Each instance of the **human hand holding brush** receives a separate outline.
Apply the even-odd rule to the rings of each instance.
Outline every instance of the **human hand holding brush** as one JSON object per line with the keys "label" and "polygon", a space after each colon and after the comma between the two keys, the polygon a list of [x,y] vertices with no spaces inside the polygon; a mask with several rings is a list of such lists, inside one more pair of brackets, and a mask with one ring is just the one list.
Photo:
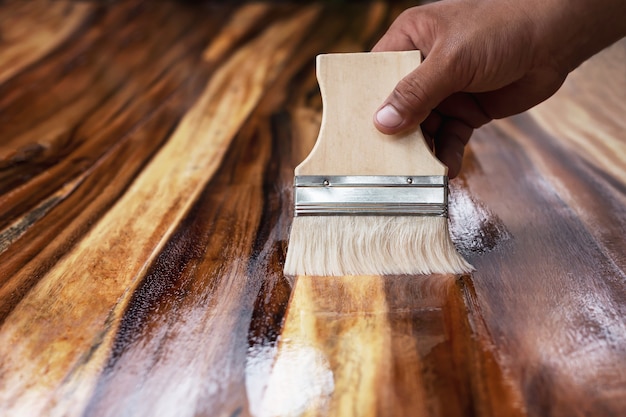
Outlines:
{"label": "human hand holding brush", "polygon": [[[447,219],[447,179],[458,175],[464,147],[473,130],[491,120],[521,112],[548,98],[560,87],[568,73],[584,60],[626,33],[626,0],[443,0],[437,3],[410,9],[401,15],[374,49],[374,53],[324,54],[317,57],[317,74],[323,105],[323,114],[317,141],[310,154],[294,170],[294,214],[284,271],[289,276],[462,274],[472,271],[472,266],[461,257],[450,238]],[[415,49],[420,49],[426,58],[423,63]],[[439,160],[429,151],[433,144]],[[384,134],[394,134],[393,140]]]}
{"label": "human hand holding brush", "polygon": [[516,0],[444,0],[439,2],[409,9],[399,16],[373,49],[374,52],[420,49],[425,57],[424,62],[397,85],[375,114],[373,123],[384,134],[393,134],[409,130],[420,124],[425,138],[436,151],[436,156],[449,167],[448,176],[453,179],[460,171],[464,148],[474,130],[492,120],[520,113],[545,100],[556,92],[570,72],[586,59],[626,34],[626,0],[529,0],[520,2]]}

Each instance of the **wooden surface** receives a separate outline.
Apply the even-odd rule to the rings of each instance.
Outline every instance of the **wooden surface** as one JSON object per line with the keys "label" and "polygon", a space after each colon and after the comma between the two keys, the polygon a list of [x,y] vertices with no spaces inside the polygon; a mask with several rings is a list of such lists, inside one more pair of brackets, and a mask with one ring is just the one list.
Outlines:
{"label": "wooden surface", "polygon": [[404,4],[241,4],[150,2],[118,2],[11,1],[0,3],[0,400],[1,416],[315,416],[621,416],[626,414],[626,45],[623,40],[577,70],[554,98],[525,114],[493,123],[474,134],[462,174],[451,186],[451,229],[457,246],[477,269],[471,276],[307,277],[290,282],[281,273],[291,218],[291,184],[294,166],[309,152],[319,129],[321,105],[314,75],[315,54],[368,50]]}

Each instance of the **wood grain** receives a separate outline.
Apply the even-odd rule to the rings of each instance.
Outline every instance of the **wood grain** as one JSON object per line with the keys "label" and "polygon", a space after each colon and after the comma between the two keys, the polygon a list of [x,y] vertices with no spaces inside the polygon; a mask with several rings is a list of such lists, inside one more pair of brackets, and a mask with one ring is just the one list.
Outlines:
{"label": "wood grain", "polygon": [[49,3],[39,1],[29,5],[15,0],[0,3],[0,27],[2,27],[2,49],[0,49],[0,61],[3,65],[0,69],[0,84],[43,57],[47,53],[53,50],[68,37],[82,24],[87,22],[94,7],[90,4],[65,1],[57,1]]}
{"label": "wood grain", "polygon": [[314,71],[314,58],[318,53],[367,51],[407,3],[214,3],[129,0],[109,3],[36,2],[2,2],[0,49],[0,416],[281,416],[304,415],[353,416],[620,416],[626,414],[626,166],[625,162],[626,44],[623,40],[575,70],[555,97],[527,113],[490,124],[475,133],[460,177],[451,184],[450,227],[456,246],[478,270],[471,275],[327,277],[300,277],[291,283],[282,273],[291,218],[293,168],[311,151],[321,122],[321,102]]}

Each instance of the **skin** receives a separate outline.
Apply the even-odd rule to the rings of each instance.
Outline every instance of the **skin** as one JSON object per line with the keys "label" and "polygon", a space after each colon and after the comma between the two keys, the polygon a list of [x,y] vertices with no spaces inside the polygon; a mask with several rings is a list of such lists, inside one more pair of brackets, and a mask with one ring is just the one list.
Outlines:
{"label": "skin", "polygon": [[440,160],[448,166],[450,179],[456,177],[460,170],[464,149],[473,131],[490,121],[523,112],[545,100],[557,91],[569,73],[589,57],[626,35],[626,0],[444,0],[408,9],[399,16],[372,50],[379,51],[421,50],[425,58],[422,64],[400,82],[374,115],[374,125],[384,134],[395,134],[421,126],[425,137]]}

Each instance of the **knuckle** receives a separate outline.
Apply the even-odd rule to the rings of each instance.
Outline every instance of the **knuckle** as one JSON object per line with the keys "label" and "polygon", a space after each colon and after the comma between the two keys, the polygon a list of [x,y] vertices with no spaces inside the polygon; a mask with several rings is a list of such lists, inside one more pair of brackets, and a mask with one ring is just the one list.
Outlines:
{"label": "knuckle", "polygon": [[399,82],[394,90],[393,95],[396,100],[405,108],[415,111],[420,111],[431,110],[426,108],[425,108],[430,98],[427,91],[417,77],[406,77]]}
{"label": "knuckle", "polygon": [[396,19],[395,20],[396,23],[401,24],[405,24],[409,22],[413,22],[418,14],[420,13],[421,9],[419,6],[417,7],[413,7],[406,9],[400,13]]}

